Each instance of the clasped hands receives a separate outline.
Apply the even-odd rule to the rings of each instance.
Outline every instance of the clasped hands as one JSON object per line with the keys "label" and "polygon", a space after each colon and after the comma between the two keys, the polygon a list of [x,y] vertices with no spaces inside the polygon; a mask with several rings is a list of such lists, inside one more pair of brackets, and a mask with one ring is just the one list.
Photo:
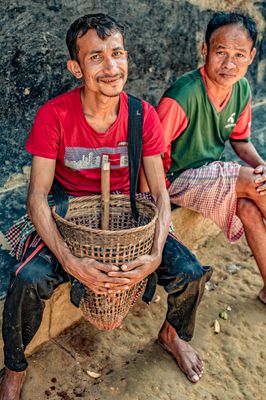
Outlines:
{"label": "clasped hands", "polygon": [[160,257],[151,255],[144,255],[137,258],[136,260],[128,262],[119,268],[111,264],[104,264],[87,257],[81,258],[72,257],[71,267],[65,268],[69,273],[97,294],[111,294],[128,289],[145,278],[154,271],[159,265],[161,261]]}

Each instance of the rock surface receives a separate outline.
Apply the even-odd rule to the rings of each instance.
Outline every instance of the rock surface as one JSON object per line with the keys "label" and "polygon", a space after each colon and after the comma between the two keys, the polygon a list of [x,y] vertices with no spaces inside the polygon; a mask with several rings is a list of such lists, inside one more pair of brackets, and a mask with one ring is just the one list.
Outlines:
{"label": "rock surface", "polygon": [[93,12],[104,12],[114,16],[126,26],[126,43],[130,56],[130,69],[127,90],[150,101],[156,105],[164,91],[177,76],[197,66],[201,62],[200,49],[206,24],[215,9],[232,9],[232,7],[240,7],[256,18],[260,32],[260,39],[257,46],[258,53],[248,75],[256,102],[265,95],[266,42],[263,37],[266,13],[266,1],[254,1],[242,0],[221,2],[217,0],[208,1],[204,0],[194,1],[174,0],[133,0],[129,1],[93,0],[84,1],[80,0],[69,1],[65,0],[1,0],[0,12],[2,33],[1,50],[1,69],[0,106],[2,119],[1,124],[1,146],[0,161],[2,168],[0,186],[4,185],[11,175],[22,171],[23,166],[30,164],[30,157],[23,148],[37,109],[49,99],[74,87],[76,83],[67,71],[65,65],[68,57],[65,42],[65,34],[69,26],[78,16]]}
{"label": "rock surface", "polygon": [[[3,35],[1,37],[2,61],[0,94],[1,124],[1,144],[0,161],[1,165],[0,190],[0,233],[5,232],[14,221],[25,213],[25,205],[30,161],[30,157],[24,149],[24,145],[36,112],[40,105],[49,99],[72,88],[77,84],[66,70],[65,63],[68,57],[65,42],[66,31],[72,21],[80,15],[92,12],[105,12],[117,17],[126,27],[126,43],[130,56],[130,70],[127,91],[151,101],[155,106],[166,88],[178,75],[198,66],[200,62],[200,44],[203,38],[203,32],[212,12],[220,7],[224,9],[233,8],[230,0],[223,5],[217,0],[186,1],[160,0],[133,0],[129,2],[104,0],[100,1],[92,0],[85,2],[78,0],[70,2],[63,0],[27,0],[23,1],[2,0],[0,8]],[[262,1],[253,2],[241,0],[234,2],[234,6],[240,6],[256,18],[260,33],[257,56],[249,71],[248,76],[252,88],[254,101],[253,114],[253,141],[262,155],[266,158],[265,133],[266,112],[265,87],[266,46],[263,40],[266,11],[266,3]],[[10,269],[13,262],[5,250],[6,246],[1,233],[0,240],[0,297],[4,295],[9,277]],[[195,238],[203,235],[209,230],[205,222],[205,230],[190,229]],[[229,158],[238,160],[228,145],[227,152]],[[191,221],[198,220],[198,216],[194,215]],[[187,219],[184,212],[182,218]]]}

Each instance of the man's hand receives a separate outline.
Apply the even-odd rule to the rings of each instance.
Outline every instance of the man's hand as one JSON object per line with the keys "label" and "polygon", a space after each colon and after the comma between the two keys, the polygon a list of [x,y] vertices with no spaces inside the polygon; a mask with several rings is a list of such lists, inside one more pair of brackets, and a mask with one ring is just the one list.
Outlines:
{"label": "man's hand", "polygon": [[253,171],[256,176],[254,179],[254,182],[256,190],[260,195],[266,194],[266,184],[265,186],[266,179],[266,164],[264,160],[260,156],[254,146],[251,142],[235,141],[231,141],[230,143],[238,156],[251,167],[255,169]]}
{"label": "man's hand", "polygon": [[254,174],[256,174],[257,175],[254,181],[257,186],[256,189],[260,194],[261,195],[266,195],[266,166],[264,165],[258,165],[254,170]]}
{"label": "man's hand", "polygon": [[[139,257],[135,260],[127,263],[122,266],[120,271],[117,272],[113,271],[107,273],[109,277],[129,279],[129,284],[123,285],[118,288],[110,287],[109,291],[110,293],[114,292],[118,290],[124,290],[129,287],[131,287],[145,278],[157,269],[161,262],[161,257],[156,257],[152,255],[144,255]],[[106,286],[109,287],[109,285],[107,282]]]}
{"label": "man's hand", "polygon": [[97,294],[107,294],[109,291],[114,292],[121,290],[121,288],[126,289],[128,288],[130,283],[130,279],[126,277],[122,276],[109,276],[109,273],[119,271],[119,268],[113,265],[109,264],[103,264],[98,262],[93,259],[85,257],[81,258],[73,257],[70,264],[68,266],[64,266],[65,270]]}

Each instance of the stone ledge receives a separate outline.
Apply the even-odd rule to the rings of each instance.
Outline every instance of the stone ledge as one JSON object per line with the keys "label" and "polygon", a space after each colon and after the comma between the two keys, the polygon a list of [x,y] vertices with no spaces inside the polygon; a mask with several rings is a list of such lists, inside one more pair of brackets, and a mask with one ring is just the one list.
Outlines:
{"label": "stone ledge", "polygon": [[211,220],[205,218],[200,214],[191,210],[183,208],[176,208],[172,213],[172,220],[175,230],[175,234],[190,250],[194,251],[200,246],[204,244],[209,237],[214,237],[219,234],[220,230]]}
{"label": "stone ledge", "polygon": [[[81,319],[82,315],[81,311],[70,303],[69,296],[69,283],[65,283],[56,289],[51,299],[45,301],[45,308],[42,323],[37,333],[25,351],[27,355],[31,354],[44,343],[48,341],[52,338],[59,335],[63,331]],[[1,350],[0,355],[0,365],[3,365],[3,354],[2,350],[3,344],[2,336],[1,334],[0,343]],[[1,301],[0,306],[0,312],[1,314],[0,319],[2,325],[2,313],[4,301]]]}
{"label": "stone ledge", "polygon": [[[67,282],[56,289],[51,299],[46,301],[46,304],[42,323],[35,337],[27,348],[26,353],[27,355],[31,354],[42,344],[48,341],[52,338],[58,335],[64,330],[68,328],[82,318],[82,312],[71,304],[69,298],[69,285]],[[204,218],[199,214],[187,209],[179,208],[172,211],[172,220],[175,228],[175,232],[179,239],[193,251],[195,250],[207,240],[210,236],[215,237],[219,232],[219,228],[213,223],[211,221]],[[2,322],[3,300],[0,304],[0,318]],[[0,357],[1,364],[3,365],[3,355],[1,350]],[[2,349],[2,337],[0,340],[0,346]]]}

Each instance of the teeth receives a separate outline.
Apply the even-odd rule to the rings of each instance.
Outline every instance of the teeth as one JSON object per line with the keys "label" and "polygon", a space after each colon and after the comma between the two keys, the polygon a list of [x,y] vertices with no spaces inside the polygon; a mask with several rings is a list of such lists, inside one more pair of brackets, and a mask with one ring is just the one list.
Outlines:
{"label": "teeth", "polygon": [[118,77],[117,79],[109,80],[103,80],[103,82],[110,83],[115,82],[120,79]]}

